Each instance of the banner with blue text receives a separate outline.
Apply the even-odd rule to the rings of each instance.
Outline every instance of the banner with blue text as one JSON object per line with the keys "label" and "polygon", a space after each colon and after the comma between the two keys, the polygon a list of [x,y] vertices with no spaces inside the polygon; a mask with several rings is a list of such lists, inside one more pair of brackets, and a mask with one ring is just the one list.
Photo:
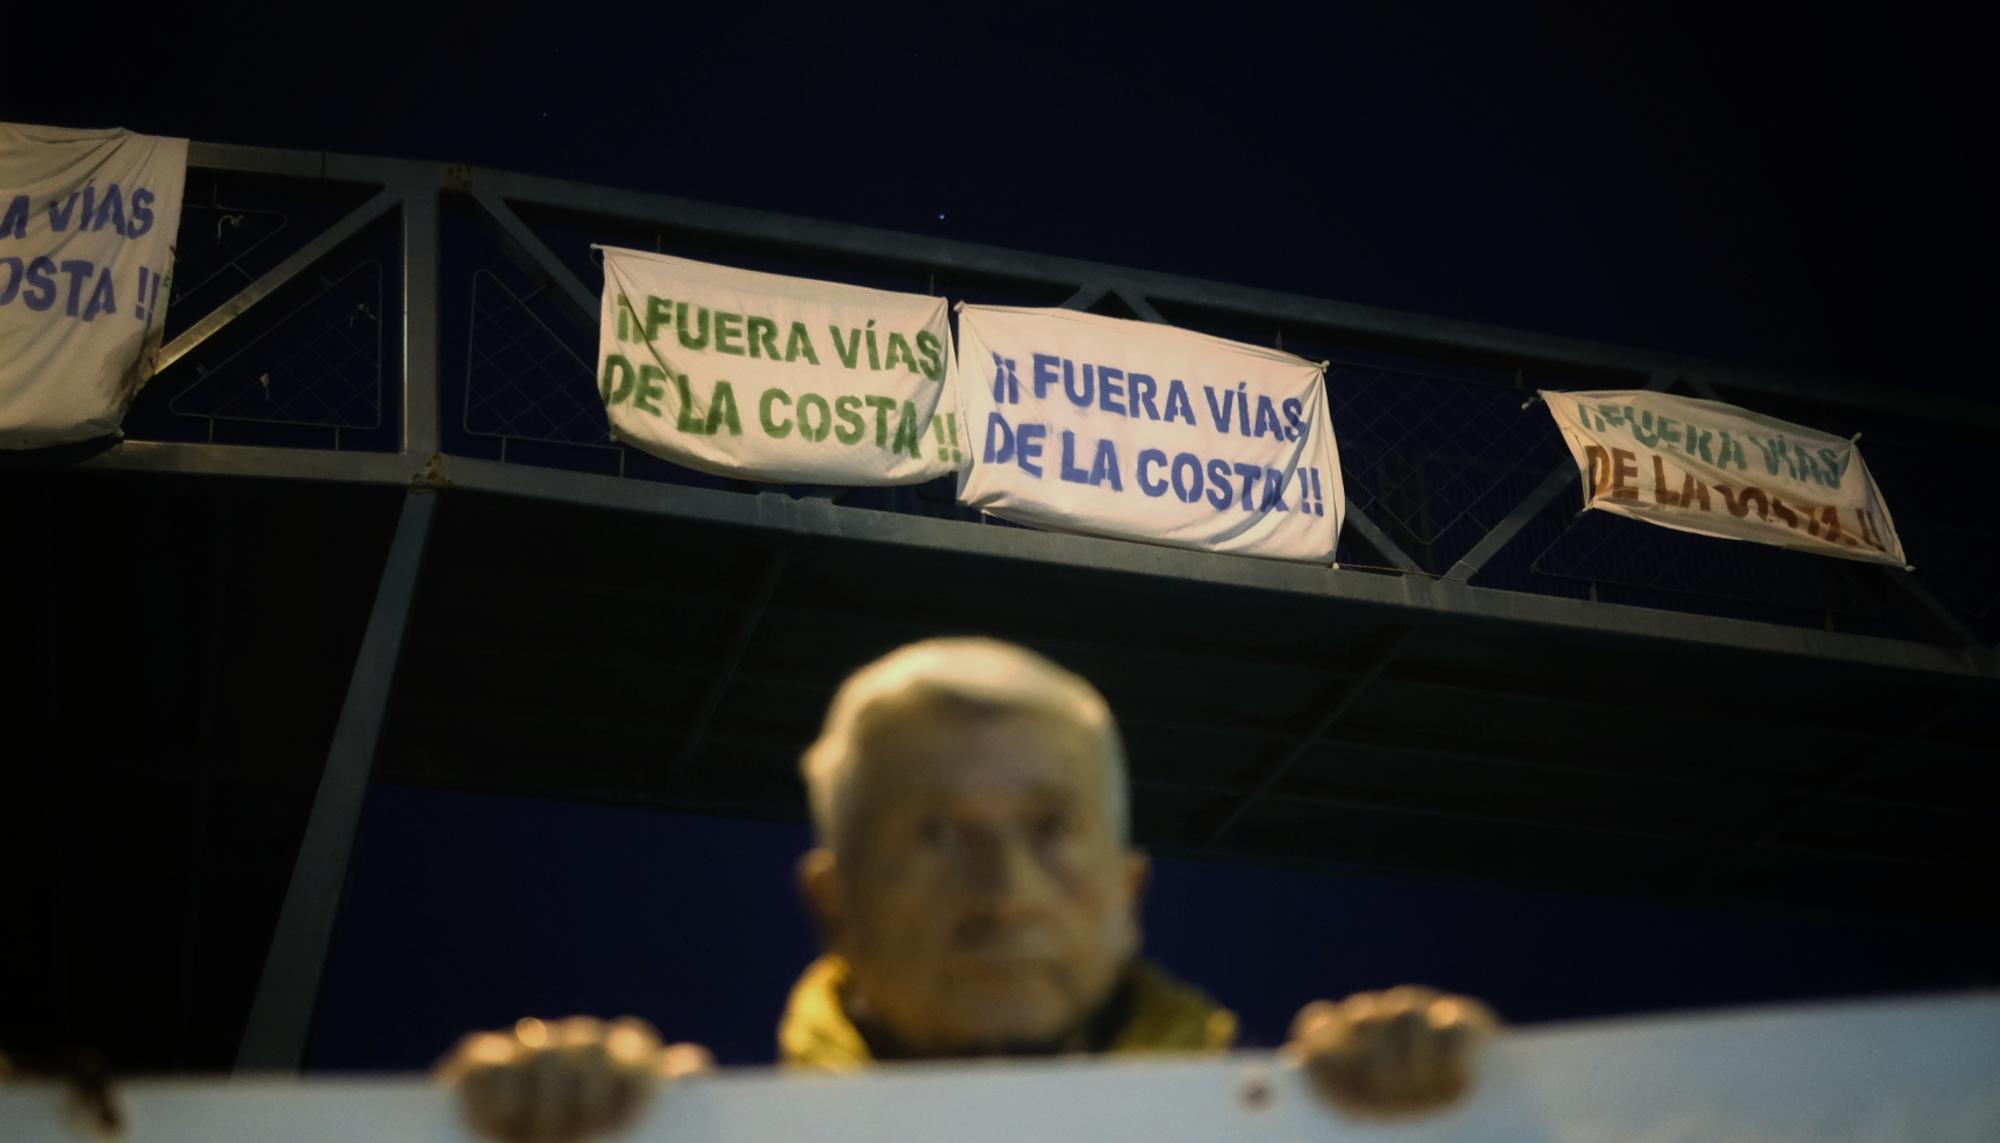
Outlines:
{"label": "banner with blue text", "polygon": [[955,366],[945,299],[729,268],[646,252],[599,246],[604,258],[598,379],[614,438],[696,470],[764,482],[888,486],[926,481],[957,470],[966,448],[951,392]]}
{"label": "banner with blue text", "polygon": [[148,379],[159,349],[186,171],[188,140],[140,135],[121,130],[81,130],[0,123],[0,448],[33,448],[91,439],[115,432],[139,387]]}
{"label": "banner with blue text", "polygon": [[1175,327],[1056,309],[967,306],[960,314],[961,410],[975,447],[959,482],[959,499],[994,516],[1039,527],[1261,557],[1331,564],[1345,501],[1321,366],[1276,349],[1238,343]]}
{"label": "banner with blue text", "polygon": [[1808,552],[1901,566],[1906,556],[1884,499],[1853,441],[1718,402],[1650,391],[1540,392],[1583,477],[1585,506],[1700,535],[1756,542]]}

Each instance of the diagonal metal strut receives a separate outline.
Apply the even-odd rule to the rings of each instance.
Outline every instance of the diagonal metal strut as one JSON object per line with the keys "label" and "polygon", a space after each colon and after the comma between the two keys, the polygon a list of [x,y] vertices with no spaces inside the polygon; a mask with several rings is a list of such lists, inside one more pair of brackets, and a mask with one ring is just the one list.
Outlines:
{"label": "diagonal metal strut", "polygon": [[1313,745],[1347,714],[1365,691],[1387,668],[1403,650],[1414,630],[1412,626],[1394,625],[1374,641],[1365,667],[1343,687],[1306,732],[1300,736],[1275,759],[1251,790],[1242,795],[1204,839],[1204,847],[1215,847],[1247,813],[1257,801],[1277,785]]}
{"label": "diagonal metal strut", "polygon": [[162,348],[155,365],[155,373],[161,372],[198,347],[249,309],[279,289],[399,204],[404,196],[396,187],[382,190],[321,233],[306,245],[249,284]]}
{"label": "diagonal metal strut", "polygon": [[[1574,469],[1567,463],[1553,471],[1450,569],[1444,577],[1448,580],[1465,584],[1493,558],[1566,487],[1576,480]],[[1654,391],[1670,391],[1675,379],[1656,372],[1643,388]]]}
{"label": "diagonal metal strut", "polygon": [[701,746],[710,724],[728,690],[744,655],[756,635],[790,558],[790,548],[780,548],[773,554],[754,588],[732,636],[731,643],[703,700],[701,706],[691,721],[681,747],[666,769],[663,786],[669,788],[686,774]]}

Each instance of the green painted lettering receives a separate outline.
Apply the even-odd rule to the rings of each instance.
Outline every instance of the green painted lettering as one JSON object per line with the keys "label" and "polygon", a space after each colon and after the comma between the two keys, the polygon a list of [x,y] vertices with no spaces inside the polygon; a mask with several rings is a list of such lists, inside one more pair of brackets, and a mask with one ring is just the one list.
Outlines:
{"label": "green painted lettering", "polygon": [[[622,402],[630,395],[634,384],[635,375],[631,362],[622,355],[611,354],[606,356],[600,380],[600,390],[602,398],[607,408]],[[614,374],[618,379],[614,386]]]}
{"label": "green painted lettering", "polygon": [[[905,401],[901,407],[901,415],[899,419],[892,446],[891,452],[907,453],[912,458],[920,457],[919,444],[921,437],[921,425],[913,402]],[[892,334],[892,346],[894,342]]]}
{"label": "green painted lettering", "polygon": [[680,400],[676,425],[677,431],[699,435],[705,433],[704,423],[693,400],[687,375],[683,374],[672,377]]}
{"label": "green painted lettering", "polygon": [[907,340],[898,332],[891,332],[888,336],[887,349],[882,368],[891,370],[896,368],[899,356],[909,372],[920,374],[918,364]]}
{"label": "green painted lettering", "polygon": [[944,377],[941,345],[938,337],[927,330],[916,333],[917,352],[921,360],[921,371],[923,376],[932,381],[942,381]]}
{"label": "green painted lettering", "polygon": [[714,315],[714,338],[715,350],[719,353],[740,356],[745,355],[745,349],[740,340],[743,335],[743,316],[738,314],[719,311]]}
{"label": "green painted lettering", "polygon": [[1735,440],[1727,430],[1721,430],[1715,467],[1722,468],[1735,467],[1741,470],[1747,470],[1747,454],[1741,442]]}
{"label": "green painted lettering", "polygon": [[791,433],[794,424],[789,418],[780,423],[774,420],[773,411],[773,403],[781,401],[789,407],[791,403],[790,395],[781,389],[774,388],[765,390],[760,399],[759,406],[760,423],[767,435],[775,439],[783,439]]}
{"label": "green painted lettering", "polygon": [[1689,426],[1686,435],[1686,451],[1692,456],[1698,456],[1703,462],[1713,465],[1714,459],[1710,447],[1714,434],[1710,431]]}
{"label": "green painted lettering", "polygon": [[672,323],[672,303],[666,300],[649,296],[644,331],[644,340],[649,343],[655,340],[659,327]]}
{"label": "green painted lettering", "polygon": [[843,343],[839,326],[828,325],[834,341],[836,352],[843,366],[850,369],[855,368],[859,356],[862,333],[860,329],[852,330],[852,338]]}
{"label": "green painted lettering", "polygon": [[1821,471],[1815,458],[1804,446],[1795,444],[1795,466],[1799,480],[1823,484],[1827,483],[1825,475]]}
{"label": "green painted lettering", "polygon": [[803,322],[794,321],[791,326],[783,359],[788,363],[802,356],[812,365],[819,365],[819,360]]}
{"label": "green painted lettering", "polygon": [[865,434],[865,421],[860,411],[862,402],[860,397],[852,394],[841,396],[834,401],[833,410],[840,423],[833,430],[834,435],[840,443],[851,445],[860,441]]}
{"label": "green painted lettering", "polygon": [[896,408],[896,402],[892,398],[880,396],[869,396],[865,398],[865,403],[876,411],[876,426],[875,443],[878,448],[887,447],[889,440],[888,414]]}
{"label": "green painted lettering", "polygon": [[816,443],[824,440],[829,432],[831,416],[826,400],[815,393],[807,393],[799,398],[796,405],[800,435],[802,439]]}
{"label": "green painted lettering", "polygon": [[709,332],[710,316],[706,308],[696,307],[697,327],[691,331],[688,320],[688,305],[684,301],[675,305],[675,322],[681,347],[691,350],[705,350],[709,342]]}
{"label": "green painted lettering", "polygon": [[1781,460],[1787,468],[1792,467],[1787,444],[1782,438],[1775,438],[1767,441],[1754,435],[1747,435],[1751,444],[1758,448],[1766,466],[1768,474],[1775,475],[1779,472]]}
{"label": "green painted lettering", "polygon": [[741,436],[741,426],[731,383],[725,379],[716,383],[712,396],[710,409],[703,430],[706,434],[715,435],[719,426],[726,427],[731,436]]}
{"label": "green painted lettering", "polygon": [[663,411],[659,406],[653,403],[655,399],[665,395],[665,390],[659,383],[667,375],[659,366],[648,363],[640,366],[632,404],[634,408],[656,417],[661,416]]}

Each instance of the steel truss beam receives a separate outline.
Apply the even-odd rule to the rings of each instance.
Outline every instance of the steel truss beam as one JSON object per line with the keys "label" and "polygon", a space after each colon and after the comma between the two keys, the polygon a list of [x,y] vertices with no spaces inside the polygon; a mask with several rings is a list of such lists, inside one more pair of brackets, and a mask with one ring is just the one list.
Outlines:
{"label": "steel truss beam", "polygon": [[1021,529],[976,528],[957,522],[799,500],[772,491],[753,495],[469,459],[452,460],[451,484],[458,489],[641,513],[806,536],[908,546],[971,556],[987,556],[1281,593],[1298,598],[1337,600],[1405,622],[1442,618],[1535,624],[1553,628],[1872,666],[1971,681],[2000,680],[1991,652],[1499,590],[1419,577],[1331,573],[1324,567]]}
{"label": "steel truss beam", "polygon": [[[1797,848],[1780,844],[1782,836],[1823,806],[1853,800],[1842,797],[1847,789],[1896,758],[1895,744],[1888,746],[1871,745],[1858,749],[1821,787],[1794,801],[1751,836],[1735,845],[1725,854],[1702,866],[1686,886],[1688,892],[1699,892],[1707,889],[1757,853]],[[1955,704],[1932,712],[1913,723],[1909,729],[1910,739],[1920,739],[1964,708]]]}
{"label": "steel truss beam", "polygon": [[1367,657],[1366,665],[1356,677],[1340,686],[1331,700],[1316,716],[1311,726],[1271,762],[1250,790],[1241,795],[1208,833],[1203,845],[1210,848],[1220,844],[1232,827],[1250,812],[1258,800],[1273,790],[1309,750],[1345,716],[1373,682],[1390,666],[1408,642],[1414,630],[1408,626],[1392,626],[1379,635]]}
{"label": "steel truss beam", "polygon": [[440,452],[439,415],[438,344],[440,310],[439,289],[439,191],[435,179],[407,173],[391,184],[399,193],[403,222],[403,413],[402,451],[406,456],[425,458]]}
{"label": "steel truss beam", "polygon": [[165,346],[157,358],[155,373],[162,372],[270,295],[400,204],[402,196],[396,190],[385,188],[323,231],[304,246],[257,279],[249,283]]}
{"label": "steel truss beam", "polygon": [[664,781],[669,786],[686,775],[700,749],[712,719],[727,693],[742,659],[756,635],[783,575],[790,556],[789,549],[779,548],[771,556],[744,606],[723,661],[716,671],[699,710],[691,721],[681,747],[668,766]]}
{"label": "steel truss beam", "polygon": [[110,448],[74,462],[76,467],[114,471],[248,477],[353,484],[408,484],[413,476],[411,463],[400,454],[308,450],[271,447],[125,440]]}
{"label": "steel truss beam", "polygon": [[1062,303],[1061,308],[1083,311],[1087,311],[1105,297],[1109,291],[1105,287],[1096,285],[1085,285],[1078,289],[1072,296]]}
{"label": "steel truss beam", "polygon": [[[1495,556],[1565,488],[1571,486],[1578,478],[1572,465],[1566,462],[1555,469],[1450,569],[1445,578],[1467,584],[1481,568]],[[1654,374],[1644,388],[1653,391],[1671,391],[1673,380],[1663,374]]]}
{"label": "steel truss beam", "polygon": [[371,772],[438,499],[431,489],[413,489],[407,496],[389,548],[382,575],[252,1007],[237,1058],[237,1071],[296,1071],[303,1060],[313,1010]]}
{"label": "steel truss beam", "polygon": [[498,224],[506,238],[522,253],[526,255],[533,267],[549,280],[579,316],[594,323],[600,312],[600,302],[567,265],[550,250],[500,195],[483,185],[474,185],[473,190],[474,199]]}

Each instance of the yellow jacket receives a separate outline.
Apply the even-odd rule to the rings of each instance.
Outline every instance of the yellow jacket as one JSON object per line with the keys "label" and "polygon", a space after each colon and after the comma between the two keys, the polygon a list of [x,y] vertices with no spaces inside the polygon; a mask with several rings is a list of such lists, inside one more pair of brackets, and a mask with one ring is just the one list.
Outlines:
{"label": "yellow jacket", "polygon": [[[1237,1018],[1197,989],[1175,979],[1156,966],[1141,960],[1132,967],[1129,985],[1130,1015],[1107,1049],[1113,1053],[1182,1052],[1218,1052],[1232,1046],[1237,1032]],[[839,998],[852,970],[843,959],[828,954],[810,965],[792,990],[779,1032],[780,1059],[785,1066],[847,1071],[874,1062],[869,1046],[848,1016]]]}

